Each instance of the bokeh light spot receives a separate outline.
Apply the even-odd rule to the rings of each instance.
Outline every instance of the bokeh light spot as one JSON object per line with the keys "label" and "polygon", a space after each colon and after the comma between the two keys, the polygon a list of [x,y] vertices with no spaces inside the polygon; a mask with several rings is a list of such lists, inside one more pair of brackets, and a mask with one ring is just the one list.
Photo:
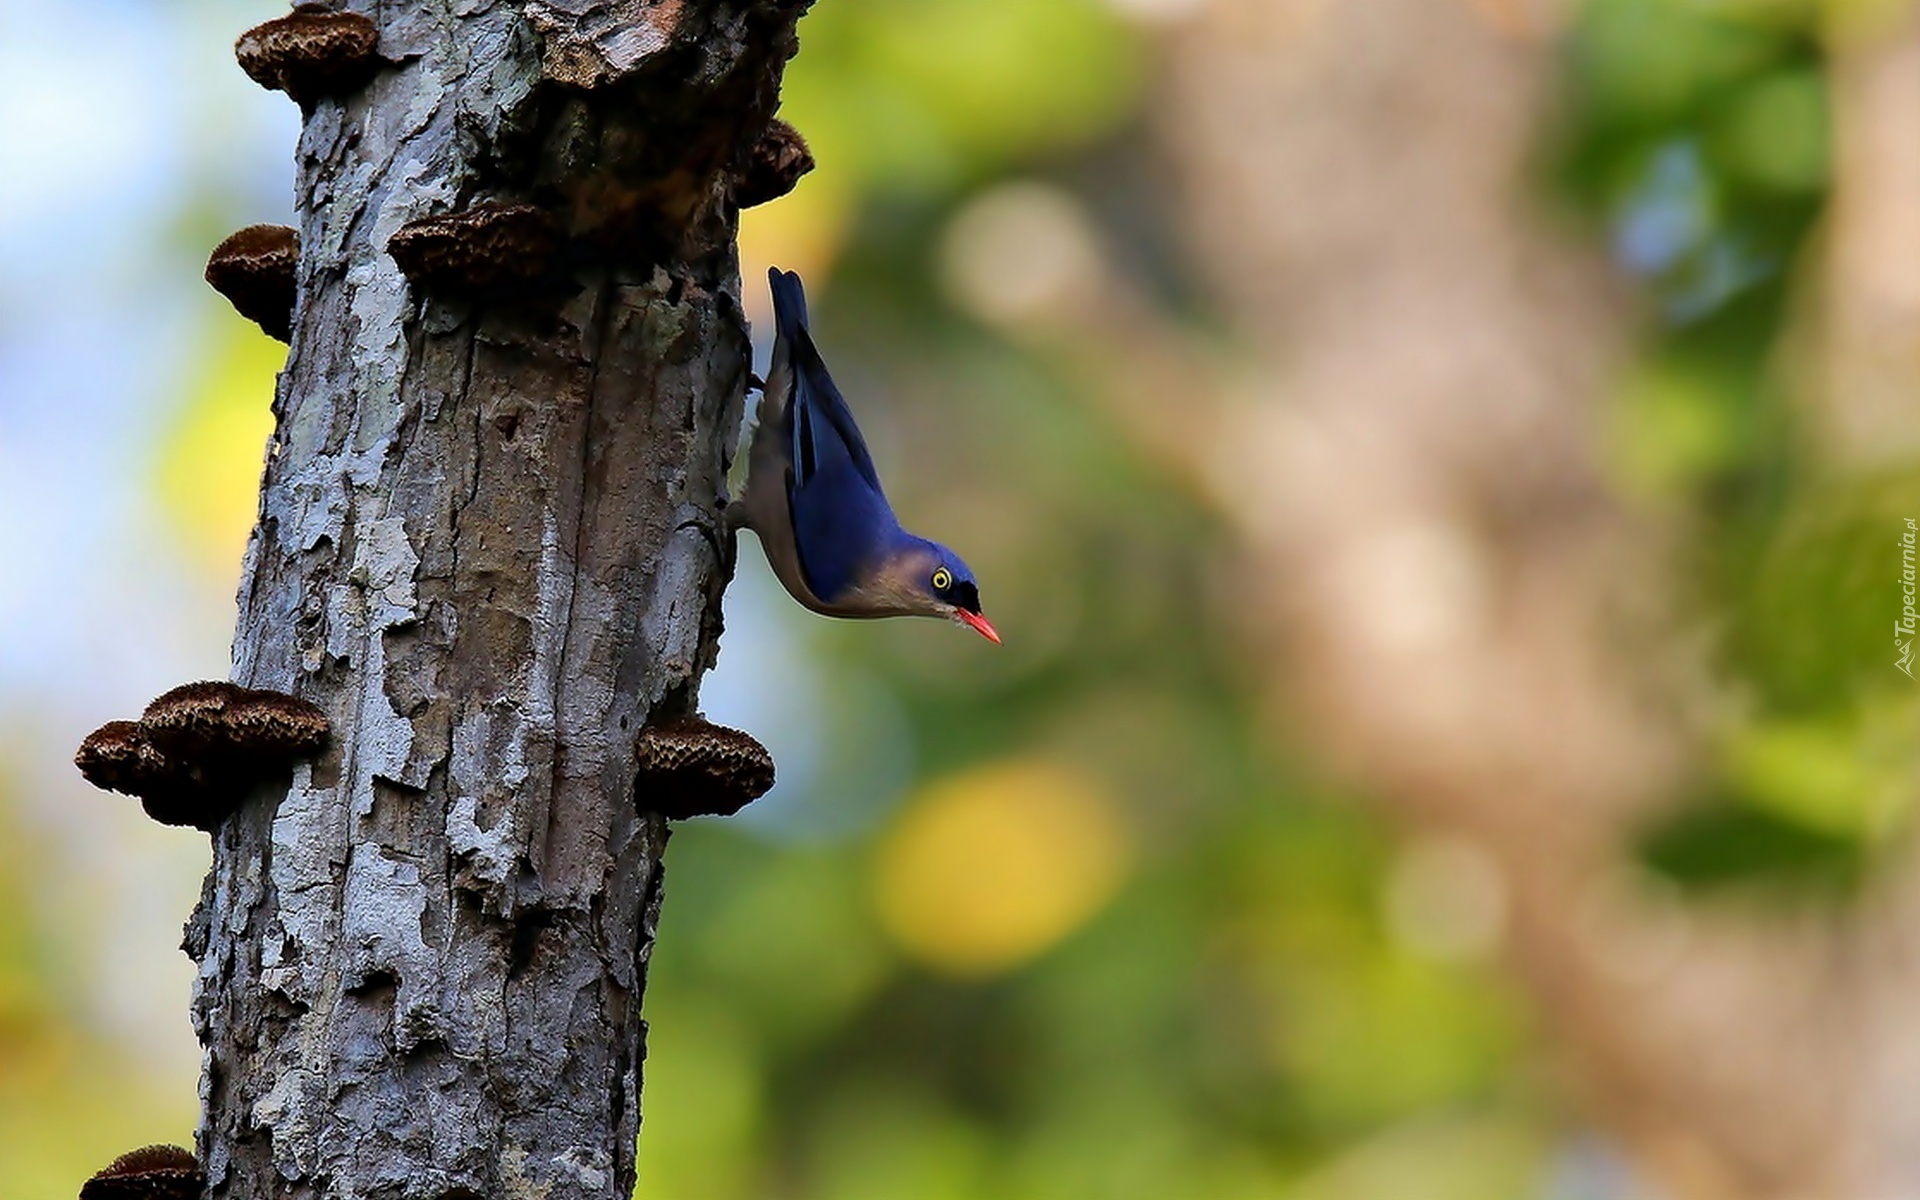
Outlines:
{"label": "bokeh light spot", "polygon": [[160,449],[155,484],[160,506],[180,538],[206,569],[236,575],[256,513],[265,446],[274,426],[271,408],[277,374],[285,359],[286,347],[249,327],[230,336],[208,359],[200,377],[189,382],[180,417]]}
{"label": "bokeh light spot", "polygon": [[1020,760],[981,768],[934,784],[913,800],[880,847],[876,884],[881,923],[910,956],[941,972],[959,976],[982,976],[1004,971],[1044,952],[1089,919],[1114,894],[1128,859],[1128,840],[1108,789],[1090,775],[1052,764]]}
{"label": "bokeh light spot", "polygon": [[765,276],[770,265],[797,272],[811,285],[821,284],[844,245],[853,214],[852,201],[844,181],[832,172],[815,172],[803,177],[794,192],[771,203],[751,208],[740,214],[739,243],[743,303],[756,330],[770,328],[772,312]]}
{"label": "bokeh light spot", "polygon": [[970,202],[950,223],[941,248],[942,283],[957,305],[988,324],[1017,329],[1029,322],[1056,322],[1084,300],[1102,281],[1101,249],[1091,219],[1077,200],[1064,190],[1042,183],[1018,182],[1000,185]]}

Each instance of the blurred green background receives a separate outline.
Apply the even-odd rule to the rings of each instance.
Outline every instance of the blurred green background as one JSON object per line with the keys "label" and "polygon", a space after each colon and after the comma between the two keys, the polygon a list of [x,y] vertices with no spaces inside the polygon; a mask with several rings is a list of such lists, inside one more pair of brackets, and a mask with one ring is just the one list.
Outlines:
{"label": "blurred green background", "polygon": [[[789,198],[745,215],[741,266],[755,315],[766,264],[800,269],[815,299],[816,326],[909,524],[962,549],[1006,648],[923,623],[837,626],[799,612],[745,547],[707,713],[761,733],[781,765],[779,789],[739,819],[678,827],[653,974],[639,1195],[647,1200],[1098,1200],[1250,1197],[1593,1200],[1670,1194],[1569,1083],[1537,1001],[1503,969],[1502,900],[1469,847],[1398,825],[1328,770],[1271,704],[1272,660],[1251,652],[1238,536],[1218,496],[1105,403],[1084,346],[1018,335],[1021,276],[993,265],[1104,246],[1165,328],[1221,365],[1246,353],[1188,257],[1165,156],[1164,59],[1209,11],[1207,0],[823,0],[804,20],[784,106],[822,164]],[[197,282],[205,249],[239,224],[288,220],[294,108],[246,83],[226,47],[275,3],[0,2],[0,1194],[56,1197],[130,1145],[191,1138],[198,1059],[185,1014],[191,967],[174,949],[206,859],[199,837],[147,827],[130,802],[81,787],[67,760],[84,731],[184,679],[225,675],[232,603],[281,351]],[[1912,462],[1843,471],[1822,456],[1783,362],[1824,286],[1817,264],[1831,191],[1833,31],[1872,6],[1684,0],[1589,0],[1544,22],[1551,63],[1528,186],[1564,236],[1602,257],[1635,317],[1593,436],[1606,479],[1633,519],[1658,530],[1696,653],[1727,696],[1684,795],[1634,831],[1637,879],[1677,903],[1732,905],[1765,921],[1844,920],[1900,858],[1913,807],[1920,692],[1891,665],[1902,520],[1920,513]],[[1464,22],[1511,6],[1459,3]]]}

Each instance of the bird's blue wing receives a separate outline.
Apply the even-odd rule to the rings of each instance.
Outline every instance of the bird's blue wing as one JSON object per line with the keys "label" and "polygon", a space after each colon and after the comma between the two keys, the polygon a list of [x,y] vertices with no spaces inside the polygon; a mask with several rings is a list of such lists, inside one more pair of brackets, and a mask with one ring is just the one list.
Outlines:
{"label": "bird's blue wing", "polygon": [[788,342],[794,379],[794,396],[788,412],[790,428],[803,408],[810,411],[810,419],[827,424],[845,446],[855,469],[876,492],[883,491],[864,439],[849,408],[832,379],[810,335],[804,290],[798,274],[771,269],[769,276],[776,317],[776,336]]}
{"label": "bird's blue wing", "polygon": [[797,555],[810,591],[828,604],[858,584],[887,551],[890,540],[898,534],[898,524],[880,486],[871,457],[851,413],[829,375],[807,329],[804,294],[796,274],[770,271],[778,337],[786,344],[792,371],[792,391],[785,416],[789,454],[788,497]]}
{"label": "bird's blue wing", "polygon": [[843,458],[822,460],[811,480],[802,486],[794,476],[789,488],[790,513],[793,522],[795,550],[809,589],[822,601],[834,604],[867,578],[886,555],[898,526],[885,500]]}

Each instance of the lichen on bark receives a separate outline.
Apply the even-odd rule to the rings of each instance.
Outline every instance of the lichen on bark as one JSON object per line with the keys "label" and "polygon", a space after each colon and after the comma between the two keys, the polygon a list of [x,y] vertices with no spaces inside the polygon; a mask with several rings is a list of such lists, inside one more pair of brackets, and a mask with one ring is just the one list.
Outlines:
{"label": "lichen on bark", "polygon": [[[622,1197],[631,1192],[644,1033],[639,1004],[660,898],[664,819],[635,805],[633,747],[645,725],[691,711],[700,674],[713,660],[729,560],[718,511],[749,370],[730,173],[771,119],[801,6],[760,1],[428,0],[402,6],[353,2],[378,24],[382,70],[358,92],[312,105],[298,149],[299,302],[240,600],[234,679],[317,703],[335,731],[327,754],[296,769],[291,789],[264,788],[214,833],[214,862],[185,944],[199,963],[193,1018],[205,1050],[199,1149],[214,1198]],[[534,204],[552,213],[565,242],[560,284],[516,298],[425,295],[403,277],[386,244],[406,225],[484,200]]]}

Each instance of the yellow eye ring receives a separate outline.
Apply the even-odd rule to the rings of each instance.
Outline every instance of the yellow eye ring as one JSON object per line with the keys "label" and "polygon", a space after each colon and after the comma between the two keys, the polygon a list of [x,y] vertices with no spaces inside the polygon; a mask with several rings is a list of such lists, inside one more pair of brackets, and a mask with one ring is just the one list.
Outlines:
{"label": "yellow eye ring", "polygon": [[931,585],[936,592],[945,590],[952,585],[953,577],[946,568],[942,567],[935,570],[931,578]]}

